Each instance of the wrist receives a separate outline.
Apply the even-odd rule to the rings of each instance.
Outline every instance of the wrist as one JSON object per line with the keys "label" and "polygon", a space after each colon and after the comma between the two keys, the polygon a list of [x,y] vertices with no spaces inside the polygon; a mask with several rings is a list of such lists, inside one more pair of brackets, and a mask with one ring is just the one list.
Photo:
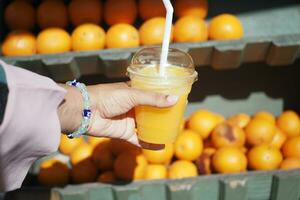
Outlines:
{"label": "wrist", "polygon": [[60,105],[58,109],[58,113],[62,132],[66,133],[73,132],[79,128],[82,120],[83,103],[83,99],[82,96],[80,92],[77,88],[69,86],[62,84],[59,85],[64,88],[67,92],[67,93],[63,101]]}

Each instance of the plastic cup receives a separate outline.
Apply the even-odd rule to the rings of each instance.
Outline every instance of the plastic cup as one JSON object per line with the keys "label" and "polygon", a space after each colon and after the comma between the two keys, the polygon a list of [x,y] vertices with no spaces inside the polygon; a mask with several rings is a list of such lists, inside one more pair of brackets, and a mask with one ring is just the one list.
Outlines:
{"label": "plastic cup", "polygon": [[149,106],[137,106],[135,109],[135,113],[137,126],[138,138],[144,142],[156,144],[165,144],[174,142],[179,132],[187,102],[187,98],[193,83],[197,77],[197,73],[195,70],[193,61],[189,54],[177,49],[169,49],[167,66],[166,64],[164,76],[161,76],[159,71],[161,48],[155,47],[140,49],[133,57],[130,66],[127,68],[128,74],[131,80],[131,86],[138,89],[171,95],[177,95],[179,98],[178,102],[172,107],[164,108],[160,108]]}

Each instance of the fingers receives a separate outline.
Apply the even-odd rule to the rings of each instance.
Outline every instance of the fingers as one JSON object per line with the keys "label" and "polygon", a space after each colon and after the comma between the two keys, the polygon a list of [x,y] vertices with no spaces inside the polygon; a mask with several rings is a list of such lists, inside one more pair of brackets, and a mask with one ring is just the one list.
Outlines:
{"label": "fingers", "polygon": [[129,89],[128,90],[128,96],[129,94],[133,105],[131,106],[145,105],[163,108],[164,107],[168,107],[172,106],[177,103],[178,99],[178,96],[173,95],[169,95],[161,94],[153,92],[149,92],[131,88]]}

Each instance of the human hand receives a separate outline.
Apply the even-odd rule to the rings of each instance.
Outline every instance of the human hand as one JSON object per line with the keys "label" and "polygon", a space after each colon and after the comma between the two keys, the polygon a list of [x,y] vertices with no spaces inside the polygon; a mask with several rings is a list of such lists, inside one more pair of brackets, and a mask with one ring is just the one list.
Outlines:
{"label": "human hand", "polygon": [[[92,115],[89,129],[87,134],[92,136],[118,138],[126,140],[138,146],[139,144],[135,131],[135,122],[133,108],[139,105],[146,105],[158,107],[169,107],[173,105],[177,102],[178,98],[177,96],[160,94],[156,93],[143,91],[129,87],[126,83],[116,83],[112,84],[103,84],[88,86],[87,88],[90,94]],[[76,100],[69,99],[66,97],[69,104],[73,104],[73,101],[77,101],[77,106],[73,105],[73,111],[67,115],[71,116],[72,120],[68,122],[64,120],[68,125],[67,127],[68,131],[75,131],[79,126],[81,121],[82,103],[82,97],[78,95],[77,91]],[[76,88],[67,88],[75,92]],[[65,107],[65,112],[60,112],[66,114],[67,112]]]}

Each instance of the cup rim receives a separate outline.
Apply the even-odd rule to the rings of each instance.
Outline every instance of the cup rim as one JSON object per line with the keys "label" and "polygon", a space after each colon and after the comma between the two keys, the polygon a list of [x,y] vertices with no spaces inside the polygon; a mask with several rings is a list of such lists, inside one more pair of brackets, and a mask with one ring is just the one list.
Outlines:
{"label": "cup rim", "polygon": [[[133,66],[140,66],[138,65],[130,65],[127,69],[127,76],[133,75],[144,78],[148,79],[157,80],[168,79],[177,80],[190,79],[194,79],[195,82],[197,79],[198,74],[196,70],[191,74],[184,76],[154,76],[142,74],[137,71],[132,69]],[[168,65],[170,66],[174,66],[175,65]],[[176,66],[175,64],[176,67],[180,67],[181,66]],[[150,64],[147,66],[151,66]],[[153,65],[153,67],[155,66],[157,65]]]}

